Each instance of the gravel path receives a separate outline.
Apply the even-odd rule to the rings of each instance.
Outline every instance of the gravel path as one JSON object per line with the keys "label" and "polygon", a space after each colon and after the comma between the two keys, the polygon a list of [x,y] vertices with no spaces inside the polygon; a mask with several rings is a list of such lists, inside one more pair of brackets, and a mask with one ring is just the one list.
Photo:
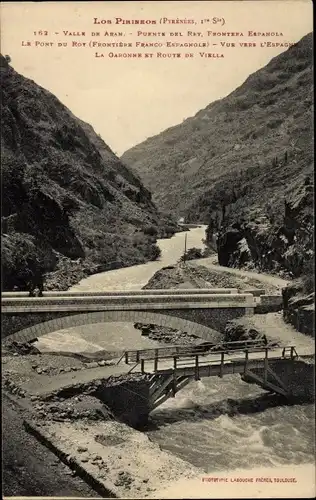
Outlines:
{"label": "gravel path", "polygon": [[131,369],[133,365],[127,365],[123,364],[110,366],[91,368],[79,372],[63,374],[51,378],[43,376],[35,381],[31,381],[30,383],[23,384],[22,387],[29,393],[35,395],[43,395],[60,390],[61,388],[70,387],[74,385],[88,383],[98,380],[108,378],[112,376],[119,376],[128,373]]}

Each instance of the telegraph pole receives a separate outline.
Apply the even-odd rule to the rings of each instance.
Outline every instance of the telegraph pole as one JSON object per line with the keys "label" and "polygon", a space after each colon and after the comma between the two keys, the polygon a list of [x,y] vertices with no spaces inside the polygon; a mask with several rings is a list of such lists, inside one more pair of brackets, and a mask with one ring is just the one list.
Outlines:
{"label": "telegraph pole", "polygon": [[184,251],[183,263],[184,261],[184,264],[186,260],[187,248],[187,233],[185,233]]}

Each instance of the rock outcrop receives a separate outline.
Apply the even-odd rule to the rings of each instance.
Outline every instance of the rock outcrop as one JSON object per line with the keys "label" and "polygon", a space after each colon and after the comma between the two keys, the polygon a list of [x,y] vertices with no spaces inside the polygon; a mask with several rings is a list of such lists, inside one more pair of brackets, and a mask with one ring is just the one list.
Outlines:
{"label": "rock outcrop", "polygon": [[229,225],[230,220],[234,220],[234,216],[229,217],[221,227],[218,235],[217,246],[219,261],[221,265],[232,267],[239,267],[245,265],[252,265],[258,269],[278,272],[283,270],[293,277],[297,277],[308,272],[314,257],[313,242],[314,217],[313,212],[313,186],[307,177],[305,182],[298,186],[288,199],[284,200],[283,216],[279,215],[279,221],[271,220],[268,213],[260,210],[249,212],[250,220],[244,221],[242,219]]}
{"label": "rock outcrop", "polygon": [[[235,347],[244,347],[247,345],[247,341],[250,341],[248,345],[251,346],[251,342],[254,341],[263,347],[266,345],[272,346],[277,346],[278,343],[275,339],[269,338],[262,332],[256,329],[251,323],[251,321],[248,322],[243,320],[234,320],[227,323],[225,331],[224,341],[228,343],[231,342],[236,342]],[[240,344],[237,343],[240,341]]]}
{"label": "rock outcrop", "polygon": [[189,334],[185,332],[166,327],[161,327],[157,325],[151,324],[135,323],[134,327],[142,332],[142,336],[145,336],[152,340],[159,341],[164,344],[181,345],[190,345],[201,342],[200,338],[194,335]]}
{"label": "rock outcrop", "polygon": [[[158,257],[155,241],[163,231],[168,218],[161,217],[151,199],[151,195],[136,175],[127,168],[95,132],[92,127],[75,117],[54,95],[18,73],[11,67],[7,59],[1,56],[2,108],[1,146],[2,178],[2,280],[4,289],[9,290],[16,286],[23,290],[35,273],[56,273],[51,284],[53,288],[64,289],[86,275],[95,272],[144,262]],[[148,226],[155,229],[155,235],[145,233]],[[65,278],[63,274],[65,263],[69,263]]]}
{"label": "rock outcrop", "polygon": [[[224,266],[253,268],[274,273],[290,278],[305,276],[304,284],[313,271],[314,252],[313,247],[314,218],[313,213],[313,186],[311,180],[313,173],[313,134],[312,115],[313,97],[312,34],[308,34],[286,51],[271,60],[269,64],[252,75],[238,88],[225,98],[212,103],[192,117],[133,148],[123,155],[122,159],[136,171],[152,191],[155,199],[180,215],[185,216],[186,222],[203,221],[208,224],[207,235],[207,245],[218,252],[219,263]],[[297,319],[298,309],[302,315],[302,305],[294,308],[295,300],[291,295],[290,304],[285,303],[285,317],[299,327],[311,331],[310,303],[304,305],[305,326]],[[305,288],[303,294],[307,298],[312,291]],[[170,177],[175,181],[170,184]]]}
{"label": "rock outcrop", "polygon": [[253,215],[250,220],[229,224],[229,217],[222,226],[217,237],[217,248],[219,263],[225,266],[254,268],[264,271],[277,273],[282,276],[287,276],[295,279],[292,285],[286,288],[283,292],[284,319],[294,326],[298,331],[312,335],[314,330],[314,206],[313,199],[314,187],[309,177],[306,177],[305,181],[285,200],[283,213],[277,221],[269,218],[269,214],[262,211],[253,211]]}
{"label": "rock outcrop", "polygon": [[305,333],[314,337],[315,335],[315,300],[314,285],[311,290],[311,284],[306,282],[313,279],[312,275],[310,277],[306,277],[296,280],[283,290],[283,305],[284,303],[283,316],[285,321],[293,325],[300,332]]}

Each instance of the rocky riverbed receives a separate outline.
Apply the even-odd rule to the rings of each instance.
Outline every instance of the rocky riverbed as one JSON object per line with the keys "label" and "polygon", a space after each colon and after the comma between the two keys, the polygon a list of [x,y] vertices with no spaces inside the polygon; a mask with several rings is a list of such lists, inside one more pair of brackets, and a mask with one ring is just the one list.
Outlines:
{"label": "rocky riverbed", "polygon": [[[3,375],[5,392],[10,392],[17,403],[21,414],[26,420],[25,428],[42,442],[54,449],[58,457],[69,466],[69,473],[77,474],[95,482],[97,491],[103,489],[120,498],[133,497],[143,498],[154,494],[157,489],[168,486],[177,475],[188,478],[194,478],[200,470],[167,452],[161,451],[159,445],[151,442],[150,438],[118,421],[109,408],[96,395],[102,381],[100,377],[87,383],[76,383],[75,379],[69,388],[43,395],[32,395],[26,390],[20,389],[25,386],[35,386],[42,380],[40,385],[62,373],[71,375],[74,371],[92,370],[101,365],[96,362],[87,363],[67,356],[7,354],[3,359],[4,370]],[[126,375],[115,379],[116,384],[125,383]],[[141,376],[132,374],[127,376],[133,380]]]}
{"label": "rocky riverbed", "polygon": [[[43,400],[26,392],[23,396],[19,390],[22,384],[48,386],[59,377],[68,378],[73,388],[77,376],[107,370],[108,365],[123,347],[144,347],[143,341],[160,346],[165,345],[195,343],[197,339],[187,337],[185,332],[152,330],[149,334],[156,338],[142,335],[141,329],[135,329],[131,324],[132,336],[121,327],[112,335],[106,331],[106,346],[111,346],[111,352],[98,345],[104,336],[104,331],[97,331],[88,352],[80,352],[83,339],[75,333],[68,351],[77,350],[76,354],[62,352],[69,332],[55,332],[55,350],[60,350],[59,354],[28,354],[22,350],[7,352],[3,360],[5,387],[16,398],[23,402],[29,402],[33,412],[33,421],[40,431],[46,433],[57,445],[62,446],[69,459],[70,472],[74,462],[94,474],[121,497],[156,497],[178,478],[201,478],[201,471],[211,472],[212,467],[231,469],[251,463],[255,465],[278,463],[291,463],[291,443],[285,441],[288,424],[295,428],[293,436],[301,461],[310,461],[310,412],[308,407],[279,407],[277,402],[271,406],[257,405],[256,398],[261,397],[262,389],[246,384],[234,376],[221,379],[193,382],[176,396],[154,411],[151,417],[151,428],[145,435],[113,420],[112,412],[93,395],[97,381],[90,384],[78,386],[78,392],[55,393],[52,398]],[[201,287],[264,288],[269,291],[279,290],[278,286],[266,288],[266,283],[253,277],[232,274],[235,270],[222,274],[220,270],[203,270],[190,262],[184,272],[183,266],[175,264],[156,274],[146,288],[197,288]],[[254,329],[273,338],[276,330],[281,341],[283,335],[282,316],[278,314],[271,319],[269,315],[255,315],[261,323],[242,323],[243,329]],[[270,434],[264,430],[271,424],[270,418],[274,423],[271,432],[276,434],[277,438],[270,442]],[[105,278],[107,284],[113,283],[112,271]],[[129,289],[140,288],[133,277]],[[96,448],[95,443],[107,449],[105,454]],[[89,339],[89,329],[82,331],[84,339]],[[122,289],[120,278],[113,288]],[[212,438],[214,446],[210,452],[208,444]],[[226,442],[228,428],[232,442]],[[225,442],[225,449],[219,449],[220,442]],[[286,338],[291,338],[292,333],[288,328]],[[279,440],[283,446],[272,447]],[[128,276],[132,275],[132,270],[128,268]],[[124,279],[122,271],[116,271]],[[40,351],[40,342],[35,345]],[[238,409],[231,413],[231,407]],[[270,453],[274,457],[270,463]],[[275,327],[276,316],[279,321]]]}

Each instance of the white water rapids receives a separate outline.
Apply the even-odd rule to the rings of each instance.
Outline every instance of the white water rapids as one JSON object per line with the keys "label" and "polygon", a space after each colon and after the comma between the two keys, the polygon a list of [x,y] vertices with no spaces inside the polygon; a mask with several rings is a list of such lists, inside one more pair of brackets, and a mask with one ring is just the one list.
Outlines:
{"label": "white water rapids", "polygon": [[[169,400],[151,414],[152,426],[147,432],[151,439],[159,443],[162,448],[201,468],[206,473],[253,469],[257,474],[262,470],[274,471],[283,466],[303,466],[303,468],[289,469],[293,477],[299,470],[302,477],[307,474],[312,486],[314,480],[309,472],[314,461],[314,406],[309,404],[304,405],[286,406],[278,405],[278,397],[266,393],[257,386],[246,384],[237,375],[224,377],[223,379],[211,378],[191,383],[174,398]],[[158,345],[153,341],[143,338],[131,324],[120,323],[111,325],[92,325],[68,329],[41,338],[37,346],[43,351],[48,350],[94,351],[111,347],[115,350],[127,348],[141,348]],[[94,275],[80,282],[71,290],[128,290],[139,289],[144,286],[156,271],[165,266],[175,264],[183,253],[185,233],[178,233],[173,238],[158,241],[163,254],[159,261]],[[205,236],[205,227],[200,227],[188,232],[187,247],[203,247],[202,240]],[[180,493],[176,489],[175,496]],[[205,488],[201,491],[205,494]]]}

